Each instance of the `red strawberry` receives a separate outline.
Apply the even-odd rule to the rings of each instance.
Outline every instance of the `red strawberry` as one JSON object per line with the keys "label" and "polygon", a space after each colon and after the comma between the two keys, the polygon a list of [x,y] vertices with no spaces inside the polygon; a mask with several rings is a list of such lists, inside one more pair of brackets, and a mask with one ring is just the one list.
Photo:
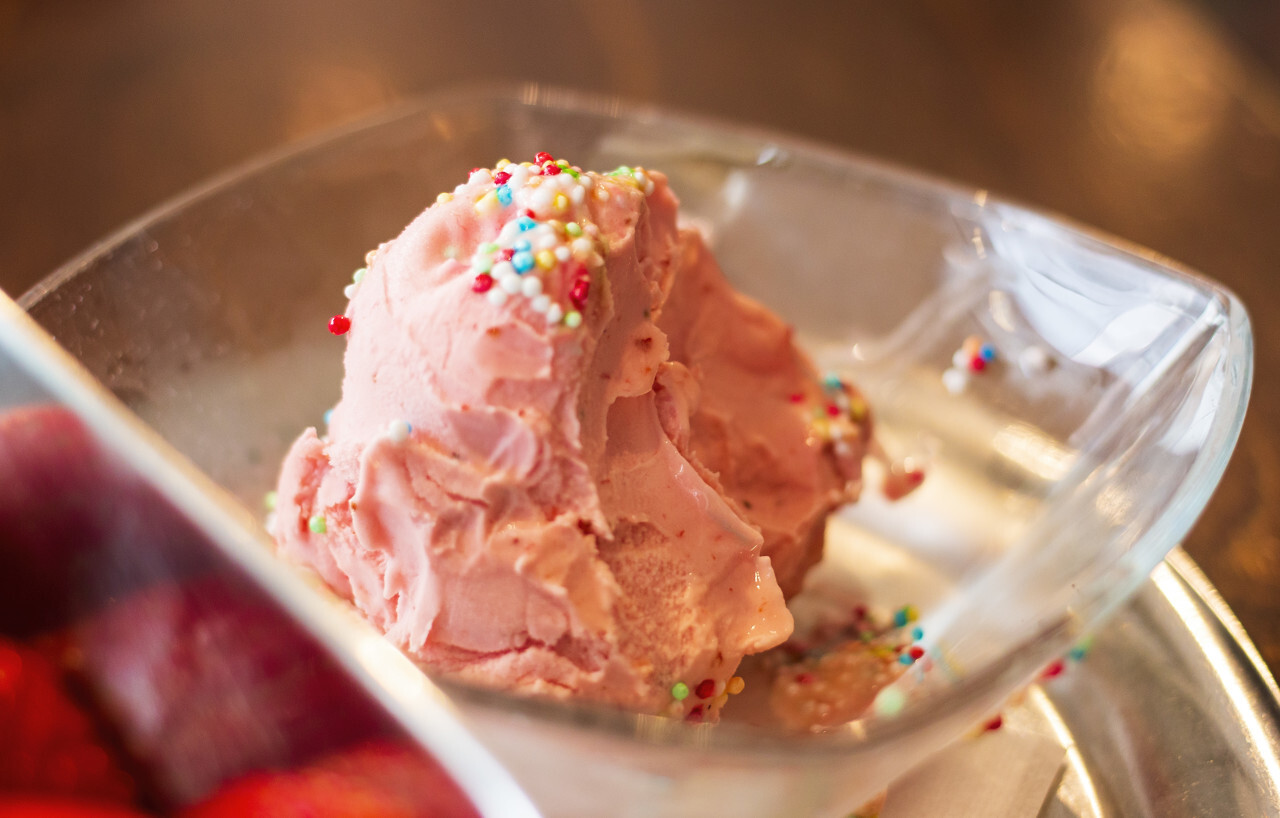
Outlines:
{"label": "red strawberry", "polygon": [[0,818],[145,818],[144,814],[127,808],[111,805],[105,805],[57,798],[53,799],[21,798],[10,800],[0,794]]}
{"label": "red strawberry", "polygon": [[258,590],[228,577],[210,576],[189,582],[158,585],[121,600],[77,624],[71,631],[81,654],[80,670],[135,758],[147,769],[154,796],[164,803],[185,804],[206,796],[221,784],[253,770],[297,766],[324,753],[387,734],[393,724],[308,635]]}
{"label": "red strawberry", "polygon": [[479,818],[475,810],[440,768],[415,749],[387,743],[377,743],[346,751],[295,772],[257,772],[231,784],[203,803],[181,812],[179,818],[348,818]]}
{"label": "red strawberry", "polygon": [[0,565],[0,632],[26,635],[62,626],[73,616],[90,610],[131,588],[197,570],[208,562],[209,549],[192,546],[193,532],[176,511],[106,453],[74,414],[54,404],[0,412]]}
{"label": "red strawberry", "polygon": [[0,638],[0,737],[0,793],[45,793],[127,803],[132,800],[134,786],[131,778],[119,768],[99,740],[88,717],[76,707],[62,688],[59,671],[45,657],[30,648]]}

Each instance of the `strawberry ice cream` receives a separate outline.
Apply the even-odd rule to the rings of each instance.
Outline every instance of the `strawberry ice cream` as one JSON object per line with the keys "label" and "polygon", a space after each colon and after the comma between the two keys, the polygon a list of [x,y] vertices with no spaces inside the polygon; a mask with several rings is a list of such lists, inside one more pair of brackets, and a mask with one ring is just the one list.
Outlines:
{"label": "strawberry ice cream", "polygon": [[715,717],[738,682],[732,678],[741,658],[781,643],[793,629],[784,601],[820,554],[825,514],[856,495],[870,430],[867,409],[853,389],[835,379],[819,380],[780,319],[731,290],[697,231],[677,226],[677,202],[661,173],[625,168],[601,176],[540,154],[534,162],[479,169],[374,253],[349,290],[350,305],[329,327],[347,338],[343,392],[324,437],[308,429],[289,451],[281,474],[275,527],[281,554],[314,570],[427,669],[522,692],[582,697],[635,710],[698,719]]}

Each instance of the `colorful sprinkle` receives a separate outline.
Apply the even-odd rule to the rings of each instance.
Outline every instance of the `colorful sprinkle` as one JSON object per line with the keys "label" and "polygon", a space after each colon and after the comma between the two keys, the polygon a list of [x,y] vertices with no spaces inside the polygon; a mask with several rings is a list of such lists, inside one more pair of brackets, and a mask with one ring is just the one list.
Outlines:
{"label": "colorful sprinkle", "polygon": [[532,255],[527,250],[517,252],[512,256],[511,263],[517,272],[522,274],[531,269],[534,265],[534,260]]}
{"label": "colorful sprinkle", "polygon": [[273,511],[276,509],[278,500],[278,495],[276,491],[272,490],[265,493],[263,500],[264,506],[268,511]]}
{"label": "colorful sprinkle", "polygon": [[882,689],[877,694],[874,701],[873,707],[876,714],[883,717],[892,717],[898,715],[906,705],[906,698],[904,693],[896,687],[891,686]]}
{"label": "colorful sprinkle", "polygon": [[1052,679],[1062,674],[1065,669],[1065,664],[1061,658],[1050,663],[1041,673],[1041,679]]}
{"label": "colorful sprinkle", "polygon": [[495,194],[499,203],[504,207],[510,205],[513,199],[511,191],[508,185],[502,184],[496,188]]}
{"label": "colorful sprinkle", "polygon": [[475,277],[472,286],[472,290],[477,293],[484,293],[488,291],[493,287],[494,281],[493,277],[487,273],[483,273]]}
{"label": "colorful sprinkle", "polygon": [[318,514],[312,516],[308,522],[308,527],[311,532],[318,534],[323,534],[327,532],[327,523],[324,516]]}
{"label": "colorful sprinkle", "polygon": [[1003,719],[1002,715],[997,715],[988,721],[983,726],[983,731],[988,732],[999,730],[1003,725]]}
{"label": "colorful sprinkle", "polygon": [[388,426],[388,436],[393,442],[400,443],[405,442],[410,436],[412,429],[411,425],[407,422],[403,420],[392,420]]}
{"label": "colorful sprinkle", "polygon": [[571,311],[564,315],[564,322],[565,326],[571,329],[579,327],[582,322],[582,314],[576,311]]}
{"label": "colorful sprinkle", "polygon": [[328,323],[328,328],[331,333],[339,336],[348,332],[351,326],[351,322],[349,318],[342,314],[332,316]]}
{"label": "colorful sprinkle", "polygon": [[739,676],[733,676],[727,681],[725,690],[729,695],[739,695],[745,688],[745,680]]}
{"label": "colorful sprinkle", "polygon": [[1083,639],[1074,646],[1068,653],[1068,657],[1072,660],[1078,662],[1082,661],[1087,656],[1093,645],[1093,636],[1088,636]]}
{"label": "colorful sprinkle", "polygon": [[688,685],[683,682],[677,682],[672,687],[670,692],[673,699],[677,701],[682,701],[688,697],[690,693]]}
{"label": "colorful sprinkle", "polygon": [[716,695],[716,683],[714,679],[708,678],[701,681],[694,690],[695,694],[701,699],[710,699]]}

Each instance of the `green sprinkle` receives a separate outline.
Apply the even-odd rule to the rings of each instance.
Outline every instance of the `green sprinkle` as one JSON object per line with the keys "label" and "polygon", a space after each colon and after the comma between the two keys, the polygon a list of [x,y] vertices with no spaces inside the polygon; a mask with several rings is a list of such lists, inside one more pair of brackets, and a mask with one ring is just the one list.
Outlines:
{"label": "green sprinkle", "polygon": [[565,225],[565,232],[570,236],[577,237],[582,235],[583,231],[581,225],[576,222],[570,222]]}
{"label": "green sprinkle", "polygon": [[324,534],[327,530],[327,525],[325,517],[318,514],[311,517],[308,524],[311,532],[319,534]]}
{"label": "green sprinkle", "polygon": [[264,499],[264,505],[267,510],[271,511],[276,509],[278,497],[276,490],[266,492]]}
{"label": "green sprinkle", "polygon": [[564,317],[564,324],[571,329],[579,327],[582,322],[582,315],[577,311],[569,311]]}
{"label": "green sprinkle", "polygon": [[565,167],[563,171],[566,174],[575,179],[579,178],[580,175],[578,171],[575,170],[570,167]]}
{"label": "green sprinkle", "polygon": [[559,159],[554,163],[559,167],[563,169],[565,168],[569,168],[570,166],[568,161],[564,159]]}
{"label": "green sprinkle", "polygon": [[479,248],[479,252],[484,253],[492,253],[497,252],[500,248],[498,244],[493,242],[489,242],[481,245]]}
{"label": "green sprinkle", "polygon": [[877,694],[874,703],[874,709],[877,715],[888,717],[896,716],[900,713],[905,705],[905,694],[901,691],[894,687],[886,687]]}
{"label": "green sprinkle", "polygon": [[678,682],[671,687],[671,696],[677,701],[682,701],[688,697],[690,690],[686,683]]}
{"label": "green sprinkle", "polygon": [[1087,636],[1070,649],[1068,655],[1071,660],[1078,662],[1083,660],[1092,648],[1093,640],[1093,636]]}
{"label": "green sprinkle", "polygon": [[357,269],[356,269],[353,275],[353,283],[360,283],[364,277],[367,272],[367,267],[362,267]]}

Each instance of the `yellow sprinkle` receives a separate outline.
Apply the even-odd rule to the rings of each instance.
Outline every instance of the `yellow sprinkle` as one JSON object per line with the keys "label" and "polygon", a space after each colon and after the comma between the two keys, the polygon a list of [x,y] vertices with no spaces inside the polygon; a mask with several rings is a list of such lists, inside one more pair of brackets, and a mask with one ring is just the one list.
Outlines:
{"label": "yellow sprinkle", "polygon": [[553,197],[552,204],[554,211],[564,211],[568,205],[568,197],[562,193],[558,193]]}
{"label": "yellow sprinkle", "polygon": [[521,168],[522,167],[529,168],[533,167],[533,163],[526,161],[520,163]]}
{"label": "yellow sprinkle", "polygon": [[453,194],[448,192],[441,192],[437,197],[437,203],[443,203],[451,201],[453,198]]}
{"label": "yellow sprinkle", "polygon": [[555,266],[556,262],[555,254],[548,250],[543,250],[536,253],[535,260],[537,266],[544,270],[550,270]]}
{"label": "yellow sprinkle", "polygon": [[505,165],[510,164],[510,160],[504,157],[504,158],[499,159],[494,168],[500,169],[504,167]]}
{"label": "yellow sprinkle", "polygon": [[500,205],[494,191],[489,191],[476,200],[474,207],[477,213],[481,215],[490,215],[494,213],[498,210]]}
{"label": "yellow sprinkle", "polygon": [[712,700],[712,706],[718,709],[724,707],[727,702],[729,697],[728,693],[723,693]]}
{"label": "yellow sprinkle", "polygon": [[736,695],[742,692],[745,687],[745,680],[739,676],[733,676],[727,681],[725,692],[731,695]]}

